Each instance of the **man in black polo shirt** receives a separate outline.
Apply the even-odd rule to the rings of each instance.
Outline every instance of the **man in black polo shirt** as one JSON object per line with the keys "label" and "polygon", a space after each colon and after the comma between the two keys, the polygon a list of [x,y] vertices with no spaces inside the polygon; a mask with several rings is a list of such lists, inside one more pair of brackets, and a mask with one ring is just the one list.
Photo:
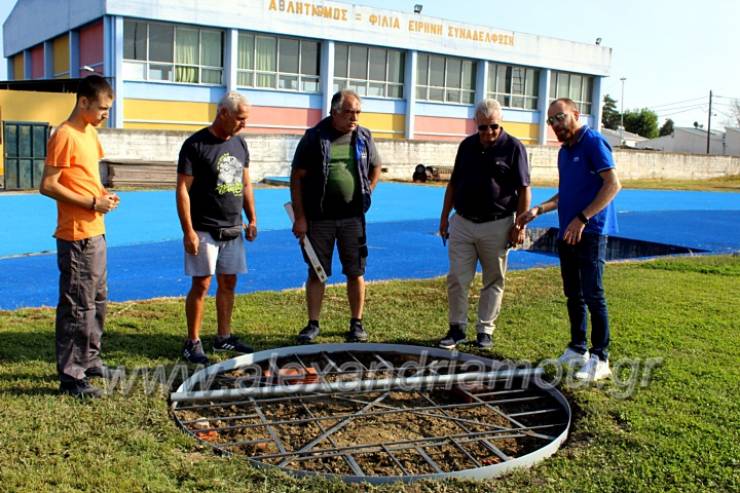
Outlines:
{"label": "man in black polo shirt", "polygon": [[[467,137],[459,147],[450,181],[446,189],[439,228],[442,239],[449,239],[449,272],[447,277],[448,295],[449,331],[439,343],[441,348],[452,349],[465,340],[466,334],[469,288],[479,261],[482,268],[483,285],[480,294],[478,312],[476,346],[486,349],[492,345],[492,335],[503,295],[508,249],[513,244],[524,242],[524,229],[515,226],[515,215],[528,211],[531,198],[529,170],[525,148],[517,139],[503,131],[501,106],[496,100],[486,99],[476,105],[475,117],[478,133]],[[457,213],[449,218],[452,207]]]}

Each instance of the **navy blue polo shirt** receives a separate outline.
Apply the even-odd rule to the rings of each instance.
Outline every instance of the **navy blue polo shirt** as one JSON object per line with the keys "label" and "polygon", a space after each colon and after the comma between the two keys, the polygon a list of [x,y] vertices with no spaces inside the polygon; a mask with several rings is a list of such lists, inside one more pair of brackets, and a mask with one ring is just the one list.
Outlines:
{"label": "navy blue polo shirt", "polygon": [[487,148],[481,145],[478,133],[466,137],[459,146],[450,182],[453,189],[454,209],[463,216],[485,217],[496,214],[513,213],[517,210],[518,196],[518,188],[530,185],[530,176],[526,150],[519,140],[509,135],[502,128],[500,133],[492,145]]}
{"label": "navy blue polo shirt", "polygon": [[[559,220],[559,239],[561,239],[569,223],[593,201],[603,184],[603,180],[599,174],[604,171],[615,168],[611,147],[601,134],[584,125],[579,131],[576,142],[572,146],[562,145],[558,154],[559,186],[558,214]],[[605,235],[615,234],[618,230],[615,206],[611,201],[607,207],[591,218],[583,232]]]}

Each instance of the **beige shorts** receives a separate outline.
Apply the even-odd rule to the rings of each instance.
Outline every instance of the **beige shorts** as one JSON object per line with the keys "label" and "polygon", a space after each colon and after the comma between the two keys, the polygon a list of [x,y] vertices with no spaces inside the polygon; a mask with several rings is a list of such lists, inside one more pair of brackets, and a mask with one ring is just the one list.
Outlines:
{"label": "beige shorts", "polygon": [[185,252],[185,275],[196,277],[211,276],[215,274],[239,274],[247,272],[247,268],[243,237],[239,236],[233,240],[221,241],[214,240],[208,232],[196,231],[200,241],[197,256]]}

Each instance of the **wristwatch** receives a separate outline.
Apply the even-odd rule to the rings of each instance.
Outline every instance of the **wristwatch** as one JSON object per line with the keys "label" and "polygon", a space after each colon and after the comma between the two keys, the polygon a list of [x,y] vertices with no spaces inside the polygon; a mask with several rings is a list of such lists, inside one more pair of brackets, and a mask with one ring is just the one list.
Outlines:
{"label": "wristwatch", "polygon": [[589,218],[586,217],[583,213],[584,212],[580,212],[577,214],[577,218],[585,225],[588,225],[589,222]]}

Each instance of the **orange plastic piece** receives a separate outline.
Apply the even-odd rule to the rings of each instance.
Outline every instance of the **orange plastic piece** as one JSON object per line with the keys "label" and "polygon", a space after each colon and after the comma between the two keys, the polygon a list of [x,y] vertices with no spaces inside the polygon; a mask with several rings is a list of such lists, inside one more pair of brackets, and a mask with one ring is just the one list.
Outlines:
{"label": "orange plastic piece", "polygon": [[[281,368],[278,373],[278,377],[281,384],[287,385],[308,384],[317,383],[319,379],[317,371],[312,367],[306,367],[305,372],[296,368]],[[264,377],[267,379],[271,378],[273,375],[269,369],[264,372]]]}

